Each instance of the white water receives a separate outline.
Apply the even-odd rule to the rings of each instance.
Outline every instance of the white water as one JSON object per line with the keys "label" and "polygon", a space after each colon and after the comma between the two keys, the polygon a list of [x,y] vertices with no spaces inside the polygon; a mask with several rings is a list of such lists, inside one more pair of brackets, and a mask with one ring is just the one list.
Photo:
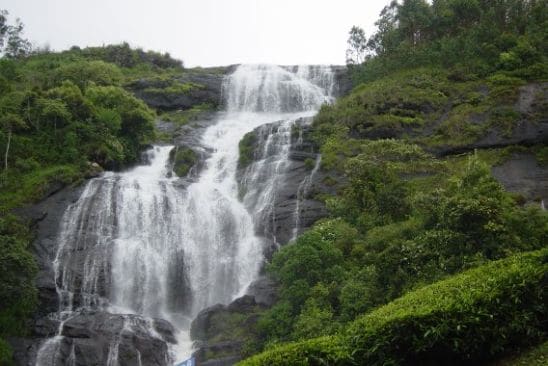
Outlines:
{"label": "white water", "polygon": [[[178,344],[171,349],[173,360],[180,360],[190,355],[189,322],[200,310],[217,303],[226,303],[243,294],[250,283],[256,278],[263,259],[263,237],[268,232],[257,234],[257,226],[269,227],[267,221],[273,221],[273,203],[288,163],[292,127],[298,118],[313,115],[322,104],[331,100],[333,77],[328,67],[300,67],[293,69],[264,65],[241,65],[227,78],[223,87],[228,112],[222,114],[217,123],[206,130],[201,143],[212,152],[196,182],[184,189],[177,188],[176,178],[170,178],[168,158],[172,146],[157,146],[148,152],[150,163],[121,173],[107,173],[89,182],[79,200],[66,210],[59,234],[59,246],[54,263],[57,289],[60,301],[59,312],[51,316],[61,321],[58,335],[45,341],[39,351],[36,364],[42,366],[73,364],[76,356],[73,344],[67,361],[59,362],[63,323],[80,309],[98,309],[117,314],[138,314],[141,318],[125,316],[122,331],[110,341],[107,365],[119,365],[118,350],[122,333],[146,330],[152,337],[162,338],[154,329],[151,318],[167,319],[177,330]],[[238,144],[245,134],[262,125],[279,121],[278,127],[269,126],[264,128],[264,151],[246,171],[243,179],[246,192],[242,198],[236,175],[239,155]],[[143,356],[135,349],[138,359]]]}

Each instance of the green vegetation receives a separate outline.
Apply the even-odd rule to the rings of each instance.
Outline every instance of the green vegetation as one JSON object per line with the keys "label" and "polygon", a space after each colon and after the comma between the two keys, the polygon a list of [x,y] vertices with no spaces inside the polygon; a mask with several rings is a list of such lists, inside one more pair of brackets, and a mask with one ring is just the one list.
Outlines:
{"label": "green vegetation", "polygon": [[240,140],[239,145],[239,159],[238,164],[240,168],[246,167],[253,161],[253,157],[255,150],[256,140],[256,136],[253,132],[249,132]]}
{"label": "green vegetation", "polygon": [[162,95],[166,94],[169,95],[188,94],[192,91],[198,89],[202,89],[205,87],[200,84],[190,82],[182,83],[172,80],[169,85],[163,88],[151,87],[144,89],[143,92],[151,94],[157,94]]}
{"label": "green vegetation", "polygon": [[528,350],[516,356],[516,355],[505,358],[502,361],[493,363],[493,365],[500,366],[541,366],[545,365],[548,361],[548,341],[538,346]]}
{"label": "green vegetation", "polygon": [[[548,56],[546,27],[548,23],[548,2],[544,0],[530,1],[515,0],[497,1],[462,0],[436,0],[430,3],[424,0],[393,1],[383,9],[376,24],[379,29],[367,40],[360,35],[360,29],[356,27],[351,30],[349,40],[350,62],[356,82],[366,82],[406,69],[421,67],[442,67],[450,72],[452,80],[459,81],[471,80],[477,77],[484,77],[496,71],[509,75],[529,79],[539,79],[548,77],[547,54]],[[361,62],[365,55],[365,62]]]}
{"label": "green vegetation", "polygon": [[[398,138],[417,143],[430,150],[464,147],[494,132],[502,136],[510,137],[519,121],[526,119],[533,121],[540,121],[541,117],[520,112],[515,106],[518,101],[520,86],[524,85],[525,80],[500,74],[496,74],[490,77],[471,81],[454,81],[450,79],[450,74],[446,69],[424,68],[402,71],[357,86],[350,95],[343,97],[335,105],[322,107],[314,122],[313,134],[315,141],[322,146],[322,153],[329,155],[334,145],[338,145],[347,152],[342,155],[353,155],[355,150],[350,147],[360,143],[349,143],[348,138],[361,139]],[[323,160],[323,165],[327,164],[336,163],[328,158]]]}
{"label": "green vegetation", "polygon": [[192,167],[196,164],[198,158],[196,154],[192,149],[185,147],[179,147],[179,146],[172,149],[169,155],[170,161],[173,165],[173,171],[177,176],[182,177],[186,176],[189,172]]}
{"label": "green vegetation", "polygon": [[172,122],[179,126],[187,125],[190,122],[199,119],[202,114],[213,111],[215,108],[211,104],[204,103],[204,104],[195,105],[191,109],[185,110],[181,110],[165,112],[160,115],[159,119],[163,121]]}
{"label": "green vegetation", "polygon": [[[545,285],[548,271],[548,251],[544,249],[539,251],[515,256],[487,264],[414,291],[357,319],[336,336],[313,339],[278,347],[244,361],[241,365],[280,365],[284,364],[307,365],[334,364],[341,365],[364,364],[372,365],[401,364],[451,364],[484,362],[520,346],[534,345],[546,336],[546,331],[542,324],[547,314]],[[537,353],[533,353],[532,358],[543,357]]]}
{"label": "green vegetation", "polygon": [[[247,365],[370,364],[375,365],[480,363],[500,358],[547,340],[547,334],[542,325],[546,320],[547,249],[523,255],[546,247],[548,240],[548,215],[536,205],[526,205],[524,197],[507,193],[491,175],[490,168],[505,161],[515,152],[535,155],[540,165],[546,162],[546,145],[497,147],[473,152],[473,144],[494,135],[501,141],[514,135],[517,124],[540,122],[546,108],[544,81],[548,76],[547,2],[451,0],[406,0],[392,3],[384,9],[377,24],[379,31],[368,40],[357,26],[350,31],[348,61],[355,85],[351,93],[331,105],[324,105],[313,121],[312,137],[322,153],[323,184],[338,188],[336,195],[320,195],[331,215],[274,254],[266,273],[279,284],[279,301],[261,315],[257,324],[260,336],[254,350],[266,352],[242,362]],[[521,105],[524,88],[537,91],[530,104]]]}
{"label": "green vegetation", "polygon": [[[266,270],[280,283],[280,301],[271,309],[264,313],[258,324],[265,343],[272,343],[335,334],[348,322],[380,305],[397,298],[407,292],[464,270],[514,253],[542,248],[548,238],[548,215],[536,207],[518,207],[514,201],[491,176],[487,165],[481,162],[478,157],[470,157],[459,173],[449,172],[433,163],[430,157],[419,149],[401,142],[381,140],[369,143],[363,153],[348,160],[346,171],[348,185],[339,196],[328,198],[327,204],[334,218],[320,222],[297,239],[294,245],[283,247],[275,255]],[[397,175],[409,167],[413,171],[413,165],[421,168],[440,169],[436,185],[444,187],[433,190],[421,180],[403,180]]]}

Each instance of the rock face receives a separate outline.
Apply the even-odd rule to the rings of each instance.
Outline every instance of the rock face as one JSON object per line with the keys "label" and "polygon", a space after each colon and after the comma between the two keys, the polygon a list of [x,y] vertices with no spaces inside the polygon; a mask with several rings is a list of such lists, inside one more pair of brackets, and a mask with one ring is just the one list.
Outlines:
{"label": "rock face", "polygon": [[[548,83],[531,83],[519,88],[518,97],[513,109],[520,117],[514,124],[510,132],[503,131],[499,128],[491,127],[488,129],[486,134],[474,142],[460,146],[444,146],[434,149],[435,154],[442,156],[461,153],[476,149],[495,148],[513,145],[524,145],[529,146],[548,142]],[[476,122],[480,124],[487,122],[485,117],[477,116],[478,120]],[[430,132],[427,128],[425,131]]]}
{"label": "rock face", "polygon": [[37,204],[20,209],[17,213],[22,217],[28,221],[36,236],[32,244],[32,250],[35,255],[39,269],[36,281],[39,297],[39,303],[36,316],[41,317],[57,310],[58,304],[58,298],[54,281],[53,262],[57,249],[57,238],[59,226],[66,208],[72,203],[77,201],[82,191],[83,187],[61,187],[53,193]]}
{"label": "rock face", "polygon": [[[257,233],[271,242],[271,246],[266,253],[268,258],[276,248],[287,243],[319,219],[326,216],[327,212],[323,204],[315,198],[320,193],[335,193],[336,187],[325,185],[326,172],[320,170],[320,157],[310,137],[311,118],[301,118],[290,124],[279,122],[263,125],[253,131],[254,138],[247,138],[250,142],[250,146],[246,147],[250,152],[251,163],[244,167],[239,167],[238,178],[244,197],[244,202],[250,209],[261,213],[256,222]],[[257,206],[263,201],[263,191],[271,195],[272,204],[262,208]]]}
{"label": "rock face", "polygon": [[[197,69],[189,69],[180,75],[173,78],[165,80],[159,79],[142,79],[134,82],[126,87],[151,107],[156,109],[168,111],[169,110],[189,109],[196,105],[205,103],[217,106],[221,104],[222,100],[221,96],[222,84],[225,74],[230,73],[233,69],[232,65],[227,67]],[[173,85],[185,86],[173,88]]]}
{"label": "rock face", "polygon": [[[182,74],[169,79],[143,79],[133,82],[126,87],[151,107],[160,110],[168,111],[173,110],[184,110],[189,109],[196,105],[207,103],[213,106],[222,106],[223,102],[222,93],[222,85],[225,75],[230,74],[238,65],[233,65],[224,67],[204,68],[187,69]],[[338,97],[348,93],[352,87],[352,82],[345,66],[331,66],[335,79],[333,96]],[[186,87],[173,88],[174,85],[185,85]],[[288,68],[294,68],[297,66],[288,66]]]}
{"label": "rock face", "polygon": [[[163,320],[156,319],[151,321],[134,315],[121,315],[95,311],[83,311],[75,314],[64,322],[61,333],[62,337],[57,337],[46,340],[42,352],[52,356],[46,358],[56,365],[69,364],[74,361],[77,366],[106,365],[115,355],[120,365],[154,365],[161,366],[168,365],[170,358],[168,352],[167,342],[175,342],[172,326]],[[18,340],[15,344],[15,358],[19,365],[34,365],[33,361],[41,344],[30,340]],[[42,320],[36,324],[41,324],[45,321],[50,323],[46,326],[35,330],[45,332],[37,335],[44,337],[50,337],[56,334],[59,324],[56,320]]]}
{"label": "rock face", "polygon": [[256,302],[255,296],[246,295],[235,300],[228,305],[217,304],[201,311],[193,321],[191,325],[191,338],[195,340],[198,350],[193,354],[199,365],[218,366],[232,365],[242,359],[243,350],[246,344],[253,342],[254,338],[258,336],[256,329],[256,325],[260,312],[264,310],[265,306]]}
{"label": "rock face", "polygon": [[539,203],[543,201],[545,206],[548,204],[548,165],[539,165],[534,155],[526,154],[519,153],[512,156],[502,164],[491,169],[494,176],[508,191],[520,194],[528,201],[534,201]]}

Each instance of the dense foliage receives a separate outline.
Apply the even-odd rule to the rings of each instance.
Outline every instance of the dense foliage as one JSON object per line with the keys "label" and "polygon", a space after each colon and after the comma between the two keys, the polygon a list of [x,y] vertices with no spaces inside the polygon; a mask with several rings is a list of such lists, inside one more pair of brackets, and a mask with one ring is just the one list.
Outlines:
{"label": "dense foliage", "polygon": [[406,165],[397,166],[410,159],[429,159],[426,153],[400,142],[379,140],[368,143],[368,151],[348,160],[347,165],[348,185],[340,196],[328,198],[327,204],[335,218],[323,221],[297,239],[295,244],[284,247],[275,254],[267,270],[280,284],[280,301],[258,322],[268,342],[295,340],[336,333],[349,321],[379,305],[395,299],[408,291],[471,267],[518,252],[543,248],[548,240],[548,216],[537,207],[518,207],[512,198],[490,174],[489,168],[476,157],[470,157],[461,173],[446,174],[442,188],[433,190],[424,186],[417,187],[397,175]]}
{"label": "dense foliage", "polygon": [[[423,66],[440,66],[451,70],[456,78],[468,77],[472,74],[484,76],[496,70],[502,70],[512,75],[529,78],[547,77],[548,33],[548,2],[544,0],[504,0],[500,1],[460,0],[435,0],[431,2],[424,0],[404,0],[400,2],[394,1],[384,8],[376,24],[378,29],[367,41],[363,40],[360,48],[363,53],[369,53],[370,57],[360,66],[355,66],[355,79],[361,82],[372,80],[398,70]],[[356,29],[350,32],[349,49],[356,49],[352,42],[356,37]]]}
{"label": "dense foliage", "polygon": [[357,319],[343,332],[335,336],[326,336],[277,347],[245,361],[241,365],[355,365],[359,364],[376,365],[423,364],[477,364],[491,359],[515,347],[533,344],[546,337],[545,319],[548,311],[546,303],[548,274],[548,250],[544,249],[536,252],[517,255],[509,258],[489,263],[450,278],[414,291]]}

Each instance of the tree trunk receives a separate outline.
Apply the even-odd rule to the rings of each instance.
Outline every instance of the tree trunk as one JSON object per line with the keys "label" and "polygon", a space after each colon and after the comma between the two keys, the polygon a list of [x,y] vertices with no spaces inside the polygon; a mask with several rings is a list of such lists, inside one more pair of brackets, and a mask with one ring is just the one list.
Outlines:
{"label": "tree trunk", "polygon": [[8,132],[8,136],[6,148],[4,159],[4,173],[7,173],[8,165],[8,157],[10,146],[12,132],[10,129]]}

